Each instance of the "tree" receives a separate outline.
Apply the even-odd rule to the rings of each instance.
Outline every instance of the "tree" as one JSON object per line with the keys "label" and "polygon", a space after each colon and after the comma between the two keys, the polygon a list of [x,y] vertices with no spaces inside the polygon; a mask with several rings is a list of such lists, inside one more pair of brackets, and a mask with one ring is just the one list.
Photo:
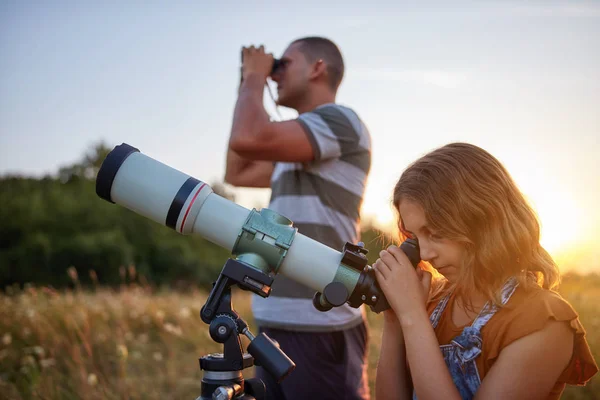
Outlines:
{"label": "tree", "polygon": [[103,142],[99,142],[91,146],[91,147],[78,162],[72,165],[60,168],[58,174],[60,181],[64,183],[69,182],[75,179],[89,179],[87,180],[95,179],[100,168],[104,160],[112,149]]}

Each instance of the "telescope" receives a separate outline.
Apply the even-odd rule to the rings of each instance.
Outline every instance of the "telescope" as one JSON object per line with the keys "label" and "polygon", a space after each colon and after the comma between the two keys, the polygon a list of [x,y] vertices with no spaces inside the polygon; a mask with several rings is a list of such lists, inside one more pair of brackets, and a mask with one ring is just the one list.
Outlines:
{"label": "telescope", "polygon": [[[104,200],[117,204],[170,228],[183,235],[198,235],[230,252],[233,256],[227,260],[200,313],[202,320],[210,326],[209,331],[213,340],[224,344],[224,353],[206,356],[200,359],[200,368],[205,371],[202,383],[202,396],[198,399],[223,398],[236,398],[245,393],[246,399],[263,397],[260,381],[242,380],[241,371],[254,364],[263,366],[279,382],[294,370],[295,365],[266,334],[253,337],[245,323],[231,307],[231,287],[235,285],[264,297],[269,296],[275,276],[281,274],[314,290],[313,305],[319,310],[324,312],[344,304],[357,308],[364,304],[377,313],[391,308],[377,283],[373,269],[367,263],[367,250],[362,243],[346,243],[341,251],[333,249],[300,233],[288,218],[267,208],[249,210],[215,193],[208,184],[147,156],[131,145],[124,143],[112,149],[103,162],[96,179],[96,194]],[[409,238],[400,246],[415,267],[420,261],[418,242]],[[243,334],[249,338],[248,354],[243,354],[238,334]]]}

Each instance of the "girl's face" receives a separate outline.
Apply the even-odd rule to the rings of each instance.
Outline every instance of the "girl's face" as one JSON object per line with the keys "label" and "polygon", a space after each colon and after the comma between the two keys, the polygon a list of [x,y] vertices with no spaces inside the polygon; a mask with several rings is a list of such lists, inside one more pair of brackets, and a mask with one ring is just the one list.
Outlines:
{"label": "girl's face", "polygon": [[399,205],[399,212],[404,226],[404,230],[410,237],[418,239],[421,259],[428,262],[441,274],[451,282],[455,282],[464,259],[466,255],[466,250],[460,243],[443,237],[428,226],[423,208],[418,204],[409,200],[402,200]]}

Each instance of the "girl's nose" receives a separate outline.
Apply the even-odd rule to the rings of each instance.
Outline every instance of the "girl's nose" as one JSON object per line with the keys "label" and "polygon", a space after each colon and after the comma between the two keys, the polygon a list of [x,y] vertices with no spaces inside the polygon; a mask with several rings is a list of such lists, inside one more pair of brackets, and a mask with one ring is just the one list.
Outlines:
{"label": "girl's nose", "polygon": [[421,241],[420,239],[419,243],[420,251],[420,256],[423,261],[429,262],[435,258],[436,254],[434,249],[428,241]]}

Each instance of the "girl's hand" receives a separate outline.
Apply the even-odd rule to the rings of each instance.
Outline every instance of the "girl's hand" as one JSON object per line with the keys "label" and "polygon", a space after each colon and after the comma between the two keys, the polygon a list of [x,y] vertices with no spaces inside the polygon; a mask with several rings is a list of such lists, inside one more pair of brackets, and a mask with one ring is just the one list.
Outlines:
{"label": "girl's hand", "polygon": [[431,284],[432,274],[419,268],[415,269],[407,257],[401,249],[396,246],[391,246],[387,250],[380,251],[380,257],[373,265],[378,282],[390,305],[402,323],[402,320],[416,312],[420,313],[425,310]]}

